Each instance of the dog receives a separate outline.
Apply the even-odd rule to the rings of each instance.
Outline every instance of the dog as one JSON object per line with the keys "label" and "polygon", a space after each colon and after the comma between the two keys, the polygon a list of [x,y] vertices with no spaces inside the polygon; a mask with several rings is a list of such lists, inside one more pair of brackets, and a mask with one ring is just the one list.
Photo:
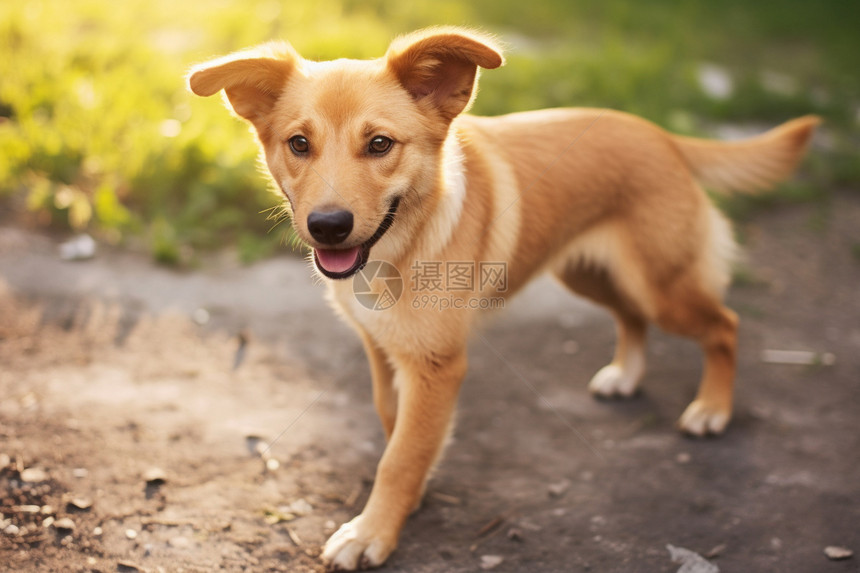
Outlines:
{"label": "dog", "polygon": [[[696,396],[680,417],[679,429],[695,436],[722,433],[731,417],[738,317],[722,303],[736,249],[731,227],[702,190],[750,192],[770,187],[789,176],[803,155],[819,120],[812,115],[790,121],[759,136],[739,142],[719,142],[672,135],[648,121],[620,112],[597,109],[551,109],[484,118],[465,114],[475,97],[479,70],[499,68],[505,60],[494,38],[468,29],[445,27],[423,30],[395,39],[383,57],[372,60],[308,61],[283,41],[271,43],[193,67],[187,79],[191,92],[203,97],[225,92],[229,107],[253,126],[271,177],[286,199],[296,234],[310,249],[314,268],[324,278],[333,305],[361,336],[370,365],[375,406],[388,440],[364,511],[333,533],[321,555],[330,568],[346,570],[381,565],[395,548],[405,520],[420,503],[428,477],[444,447],[467,364],[466,345],[486,300],[510,297],[540,272],[549,271],[571,290],[608,308],[616,320],[618,339],[613,361],[593,376],[588,389],[597,396],[633,396],[645,369],[644,343],[648,323],[699,342],[705,355],[704,373]],[[390,309],[364,304],[355,293],[356,275],[374,292],[383,293],[385,276],[413,277],[421,270],[423,280],[410,280]],[[503,280],[450,283],[428,296],[448,267],[458,263],[473,269],[484,264],[502,265]],[[361,272],[369,262],[384,261],[389,271],[366,278]]]}

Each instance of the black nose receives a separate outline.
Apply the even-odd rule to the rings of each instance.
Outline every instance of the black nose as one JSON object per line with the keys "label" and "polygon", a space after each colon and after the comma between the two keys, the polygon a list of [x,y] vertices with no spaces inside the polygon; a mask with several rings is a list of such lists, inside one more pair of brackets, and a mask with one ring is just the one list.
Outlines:
{"label": "black nose", "polygon": [[312,212],[307,218],[308,229],[312,237],[321,243],[329,245],[335,245],[344,241],[349,235],[353,228],[353,214],[345,210],[339,210],[328,212]]}

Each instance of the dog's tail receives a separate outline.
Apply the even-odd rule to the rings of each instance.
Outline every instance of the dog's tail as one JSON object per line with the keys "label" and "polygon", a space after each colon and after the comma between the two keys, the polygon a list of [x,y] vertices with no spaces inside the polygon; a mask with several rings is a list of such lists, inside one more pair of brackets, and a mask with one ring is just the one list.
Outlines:
{"label": "dog's tail", "polygon": [[818,116],[809,115],[789,121],[759,136],[735,142],[724,142],[672,135],[672,139],[697,180],[712,190],[720,192],[753,192],[766,189],[789,177],[805,152],[815,128],[821,121]]}

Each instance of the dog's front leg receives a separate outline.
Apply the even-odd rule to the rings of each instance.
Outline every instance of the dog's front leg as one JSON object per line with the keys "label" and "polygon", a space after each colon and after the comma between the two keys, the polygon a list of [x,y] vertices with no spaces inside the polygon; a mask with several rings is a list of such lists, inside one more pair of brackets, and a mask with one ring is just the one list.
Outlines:
{"label": "dog's front leg", "polygon": [[386,439],[390,441],[395,424],[397,409],[397,394],[394,384],[394,371],[385,352],[366,332],[362,331],[361,334],[366,354],[370,365],[373,388],[374,403],[385,433]]}
{"label": "dog's front leg", "polygon": [[447,437],[461,382],[466,371],[466,356],[464,350],[452,357],[426,356],[421,359],[395,360],[398,391],[397,422],[377,469],[376,480],[367,504],[361,514],[341,527],[326,543],[322,558],[334,569],[353,570],[359,567],[377,566],[383,563],[396,546],[400,531],[406,519],[419,503],[429,474],[441,452]]}

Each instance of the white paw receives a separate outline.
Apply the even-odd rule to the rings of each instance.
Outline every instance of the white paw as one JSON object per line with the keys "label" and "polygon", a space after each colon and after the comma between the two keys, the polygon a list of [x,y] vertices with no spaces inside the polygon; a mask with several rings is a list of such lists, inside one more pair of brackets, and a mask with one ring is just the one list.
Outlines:
{"label": "white paw", "polygon": [[707,434],[721,434],[725,429],[731,417],[731,412],[729,408],[712,406],[700,400],[694,400],[687,408],[682,415],[678,424],[682,432],[696,436],[703,436]]}
{"label": "white paw", "polygon": [[344,524],[336,531],[326,543],[323,550],[322,557],[329,570],[352,571],[358,569],[377,567],[383,564],[387,558],[396,547],[396,539],[389,539],[380,535],[365,523],[364,516],[360,515]]}
{"label": "white paw", "polygon": [[638,380],[639,376],[614,364],[609,364],[597,372],[591,380],[588,386],[589,391],[595,395],[606,397],[613,397],[617,396],[626,397],[630,397],[635,393],[638,386]]}

